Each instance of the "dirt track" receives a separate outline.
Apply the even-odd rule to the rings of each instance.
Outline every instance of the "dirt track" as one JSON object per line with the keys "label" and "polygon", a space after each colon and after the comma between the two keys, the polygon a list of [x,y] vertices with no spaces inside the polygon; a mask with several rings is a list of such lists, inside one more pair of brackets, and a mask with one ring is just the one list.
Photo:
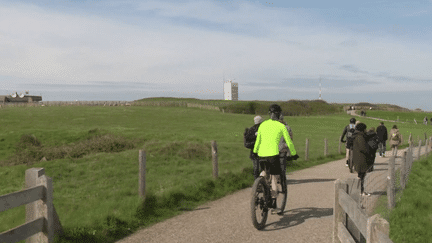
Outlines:
{"label": "dirt track", "polygon": [[[244,189],[221,199],[205,204],[194,210],[141,230],[130,236],[119,241],[117,243],[166,242],[186,242],[190,243],[213,242],[286,242],[313,242],[328,243],[332,242],[333,213],[334,201],[334,181],[339,178],[356,177],[356,174],[350,174],[343,159],[288,174],[288,198],[284,216],[269,215],[266,228],[261,231],[256,230],[251,223],[250,208],[251,188]],[[366,176],[373,176],[382,175],[387,167],[388,158],[377,157],[376,162],[376,170]],[[364,190],[368,191],[367,184]]]}

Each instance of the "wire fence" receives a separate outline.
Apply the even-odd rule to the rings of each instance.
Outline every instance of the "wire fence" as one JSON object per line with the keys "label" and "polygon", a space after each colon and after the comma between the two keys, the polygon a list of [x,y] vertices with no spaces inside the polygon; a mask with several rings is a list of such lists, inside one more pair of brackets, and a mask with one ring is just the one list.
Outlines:
{"label": "wire fence", "polygon": [[[423,141],[419,141],[416,147],[413,142],[411,146],[405,149],[397,151],[397,156],[391,156],[391,151],[387,151],[386,154],[389,158],[386,162],[379,163],[375,163],[373,172],[367,173],[364,183],[365,191],[371,194],[371,196],[362,198],[361,206],[365,209],[368,216],[372,216],[376,208],[379,207],[385,209],[382,217],[389,221],[389,216],[391,211],[400,200],[404,189],[408,181],[412,166],[414,162],[422,158],[429,156],[431,152],[432,136],[428,139]],[[384,196],[388,200],[383,200],[382,196]]]}
{"label": "wire fence", "polygon": [[150,101],[146,102],[124,101],[42,101],[40,102],[33,102],[29,103],[25,102],[19,103],[10,103],[8,102],[0,104],[0,108],[13,107],[24,107],[47,106],[146,106],[169,107],[194,107],[198,108],[203,109],[215,110],[225,112],[218,107],[214,105],[193,103],[188,102],[176,101]]}

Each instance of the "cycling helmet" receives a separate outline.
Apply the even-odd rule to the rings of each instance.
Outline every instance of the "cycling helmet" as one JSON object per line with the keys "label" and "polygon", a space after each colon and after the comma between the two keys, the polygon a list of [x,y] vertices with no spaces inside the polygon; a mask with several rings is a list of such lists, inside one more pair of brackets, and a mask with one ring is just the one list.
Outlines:
{"label": "cycling helmet", "polygon": [[356,121],[356,119],[355,118],[351,118],[350,121],[350,123],[354,124]]}
{"label": "cycling helmet", "polygon": [[269,112],[272,113],[279,113],[279,115],[282,111],[281,107],[280,106],[276,104],[272,104],[269,108]]}

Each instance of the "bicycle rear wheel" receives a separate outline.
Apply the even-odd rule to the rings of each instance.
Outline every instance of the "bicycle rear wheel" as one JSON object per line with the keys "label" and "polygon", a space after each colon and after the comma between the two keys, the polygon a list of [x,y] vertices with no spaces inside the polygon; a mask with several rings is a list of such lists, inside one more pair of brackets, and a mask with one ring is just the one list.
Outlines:
{"label": "bicycle rear wheel", "polygon": [[354,169],[353,166],[354,168],[353,161],[353,154],[352,149],[349,149],[349,167],[350,173],[354,173]]}
{"label": "bicycle rear wheel", "polygon": [[286,176],[285,175],[281,175],[280,179],[280,183],[278,186],[279,193],[277,198],[276,203],[277,214],[279,215],[283,215],[287,200],[288,193],[287,188]]}
{"label": "bicycle rear wheel", "polygon": [[267,201],[270,197],[269,193],[270,193],[269,189],[267,186],[265,178],[259,176],[255,181],[252,188],[251,207],[251,214],[252,222],[255,228],[259,230],[264,229],[265,225],[268,215],[268,201]]}

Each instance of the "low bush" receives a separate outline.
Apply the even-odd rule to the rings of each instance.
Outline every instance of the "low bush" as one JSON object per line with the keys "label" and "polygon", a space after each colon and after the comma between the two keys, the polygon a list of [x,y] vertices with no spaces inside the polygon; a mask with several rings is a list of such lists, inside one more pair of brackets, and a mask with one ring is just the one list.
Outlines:
{"label": "low bush", "polygon": [[5,165],[15,165],[24,164],[31,165],[40,161],[44,158],[47,160],[61,159],[66,157],[79,158],[92,153],[98,153],[102,152],[109,153],[119,152],[135,148],[136,144],[140,142],[140,140],[136,139],[131,140],[118,135],[106,134],[101,135],[99,129],[93,129],[89,131],[89,135],[83,139],[71,144],[45,147],[34,135],[28,134],[22,135],[19,141],[16,145],[15,153],[6,160],[1,163]]}

